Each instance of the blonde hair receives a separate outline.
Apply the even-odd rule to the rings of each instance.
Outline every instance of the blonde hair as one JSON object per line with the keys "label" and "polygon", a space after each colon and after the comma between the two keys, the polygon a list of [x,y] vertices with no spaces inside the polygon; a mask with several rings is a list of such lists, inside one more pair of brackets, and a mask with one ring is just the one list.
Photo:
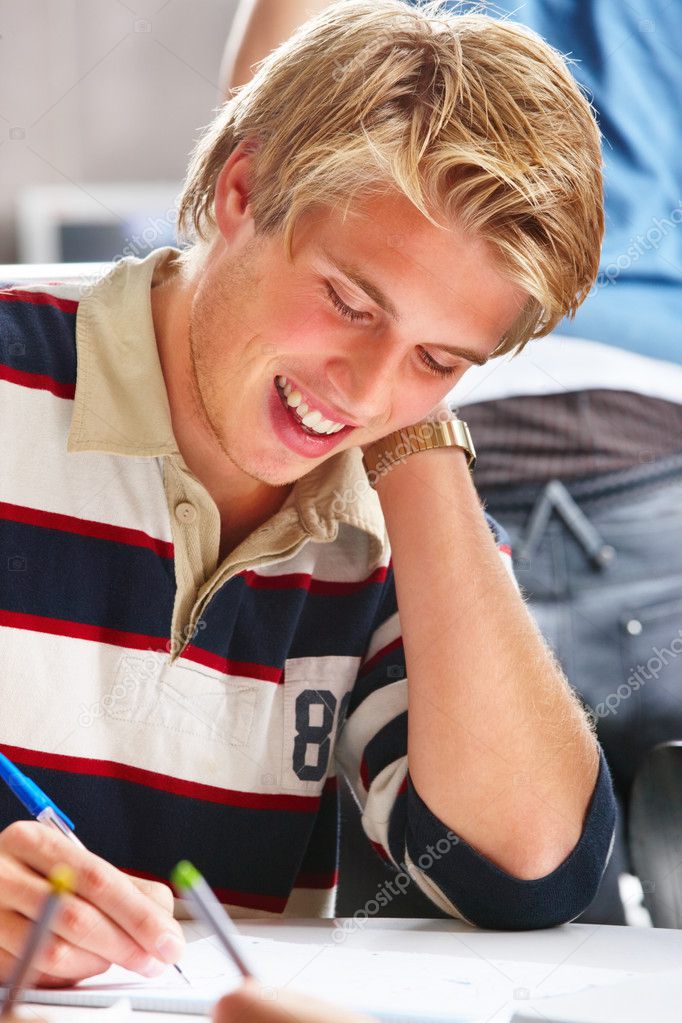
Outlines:
{"label": "blonde hair", "polygon": [[201,137],[192,156],[179,207],[179,227],[190,237],[208,240],[216,230],[213,210],[216,180],[226,160],[240,141],[254,147],[250,201],[256,229],[261,235],[281,232],[290,255],[294,226],[301,215],[318,206],[347,206],[355,198],[397,187],[433,224],[457,224],[488,242],[500,271],[532,296],[494,354],[518,350],[529,340],[549,333],[564,316],[573,316],[597,277],[603,222],[600,134],[592,110],[560,54],[527,28],[478,13],[451,13],[437,0],[415,8],[400,0],[340,0],[301,27],[259,64],[255,76],[227,101]]}

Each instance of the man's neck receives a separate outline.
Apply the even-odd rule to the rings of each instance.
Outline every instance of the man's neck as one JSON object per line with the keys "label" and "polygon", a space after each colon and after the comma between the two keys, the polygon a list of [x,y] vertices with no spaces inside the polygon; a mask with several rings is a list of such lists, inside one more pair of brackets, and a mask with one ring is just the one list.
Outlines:
{"label": "man's neck", "polygon": [[189,344],[189,330],[192,293],[191,283],[177,275],[151,289],[151,308],[159,356],[167,392],[174,435],[183,459],[190,470],[209,492],[219,511],[221,520],[220,561],[256,528],[268,519],[281,507],[290,489],[270,487],[248,476],[237,467],[222,450],[204,419],[199,406],[191,371]]}

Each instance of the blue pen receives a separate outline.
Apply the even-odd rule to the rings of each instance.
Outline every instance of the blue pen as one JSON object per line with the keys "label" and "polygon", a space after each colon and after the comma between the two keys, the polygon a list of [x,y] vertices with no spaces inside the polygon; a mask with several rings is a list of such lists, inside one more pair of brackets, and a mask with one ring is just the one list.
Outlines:
{"label": "blue pen", "polygon": [[77,845],[82,846],[74,831],[74,824],[39,787],[8,759],[4,754],[0,753],[0,776],[34,818],[42,823],[57,829]]}
{"label": "blue pen", "polygon": [[[75,836],[75,825],[38,786],[11,762],[4,754],[0,753],[0,776],[34,818],[44,824],[55,828],[77,845],[84,848],[83,843]],[[185,981],[189,984],[186,976],[178,965],[174,964],[175,969]]]}

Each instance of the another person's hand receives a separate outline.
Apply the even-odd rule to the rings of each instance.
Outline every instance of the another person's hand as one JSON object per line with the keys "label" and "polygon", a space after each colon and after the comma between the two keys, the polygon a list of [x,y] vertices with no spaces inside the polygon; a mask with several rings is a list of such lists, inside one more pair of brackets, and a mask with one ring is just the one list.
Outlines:
{"label": "another person's hand", "polygon": [[185,944],[180,925],[172,918],[173,899],[171,890],[162,884],[130,878],[96,855],[70,841],[56,830],[34,821],[18,821],[0,832],[0,981],[6,981],[25,945],[30,929],[51,889],[46,877],[56,864],[65,863],[75,871],[76,892],[64,896],[53,925],[52,934],[36,963],[37,975],[31,982],[47,986],[66,985],[103,972],[112,962],[149,977],[159,975],[167,964],[177,962]]}
{"label": "another person's hand", "polygon": [[264,989],[251,981],[247,981],[240,988],[225,996],[216,1004],[213,1014],[214,1023],[372,1023],[371,1017],[361,1016],[294,992],[280,989]]}

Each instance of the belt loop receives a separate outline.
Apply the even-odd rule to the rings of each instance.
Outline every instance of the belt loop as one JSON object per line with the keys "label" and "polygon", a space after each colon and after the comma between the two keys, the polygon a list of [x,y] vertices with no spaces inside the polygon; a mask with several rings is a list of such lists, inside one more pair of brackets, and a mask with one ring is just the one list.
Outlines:
{"label": "belt loop", "polygon": [[551,480],[539,493],[531,511],[524,537],[518,547],[516,559],[520,565],[530,561],[546,529],[551,517],[553,505],[550,494]]}
{"label": "belt loop", "polygon": [[595,568],[603,571],[616,557],[616,550],[606,543],[578,505],[561,481],[554,479],[547,483],[537,499],[530,516],[526,533],[518,552],[518,560],[530,559],[547,527],[554,509],[583,549]]}

